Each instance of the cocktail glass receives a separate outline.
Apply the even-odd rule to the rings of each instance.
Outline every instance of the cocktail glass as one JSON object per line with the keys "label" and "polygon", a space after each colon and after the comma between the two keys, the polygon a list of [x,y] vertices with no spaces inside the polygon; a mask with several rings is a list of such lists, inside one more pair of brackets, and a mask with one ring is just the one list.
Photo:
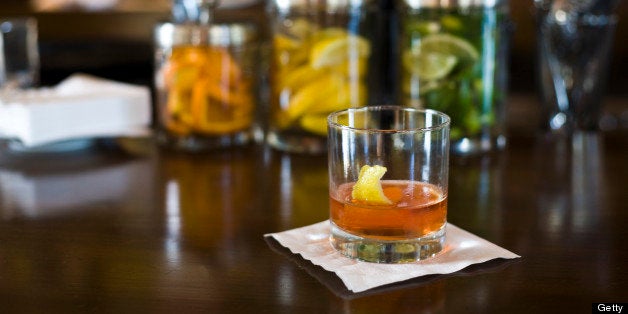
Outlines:
{"label": "cocktail glass", "polygon": [[549,0],[535,0],[537,11],[539,81],[542,104],[542,127],[551,133],[564,134],[571,134],[575,131],[598,131],[608,74],[615,32],[618,18],[615,12],[620,1],[611,0],[561,1]]}
{"label": "cocktail glass", "polygon": [[15,17],[13,18],[0,19],[0,88],[5,91],[8,90],[34,88],[39,84],[39,77],[40,65],[38,43],[38,27],[37,20],[33,17]]}
{"label": "cocktail glass", "polygon": [[447,211],[447,202],[450,118],[441,112],[396,106],[372,106],[359,108],[353,108],[333,113],[328,118],[328,141],[331,232],[330,240],[334,248],[346,256],[370,262],[385,263],[396,263],[411,262],[432,257],[443,249]]}

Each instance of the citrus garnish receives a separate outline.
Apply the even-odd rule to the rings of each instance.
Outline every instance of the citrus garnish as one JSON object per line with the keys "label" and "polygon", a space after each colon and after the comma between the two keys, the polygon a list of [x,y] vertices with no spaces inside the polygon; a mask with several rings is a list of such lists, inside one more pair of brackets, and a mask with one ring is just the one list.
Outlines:
{"label": "citrus garnish", "polygon": [[367,90],[363,83],[353,86],[345,81],[333,89],[333,94],[322,93],[325,97],[319,100],[305,111],[301,117],[300,124],[303,129],[318,135],[327,136],[327,115],[332,112],[344,109],[350,107],[355,103],[355,107],[361,107],[366,105]]}
{"label": "citrus garnish", "polygon": [[319,27],[315,24],[314,24],[306,19],[302,18],[298,18],[292,22],[292,26],[288,30],[289,34],[293,37],[297,39],[302,40],[306,38],[314,31]]}
{"label": "citrus garnish", "polygon": [[299,40],[291,38],[285,35],[279,34],[274,37],[274,48],[280,51],[288,50],[292,50],[300,48],[301,44]]}
{"label": "citrus garnish", "polygon": [[325,135],[327,131],[326,116],[331,112],[351,107],[366,106],[368,93],[364,80],[368,71],[368,57],[371,52],[370,42],[366,38],[350,33],[345,29],[337,27],[320,28],[316,25],[297,18],[286,35],[276,34],[273,50],[276,68],[272,77],[274,83],[272,89],[274,96],[279,98],[277,111],[274,113],[276,126],[281,129],[296,127],[318,135]]}
{"label": "citrus garnish", "polygon": [[162,71],[163,81],[168,91],[166,107],[163,118],[168,130],[181,135],[186,135],[193,131],[204,133],[218,134],[231,132],[245,128],[250,124],[253,100],[250,96],[250,80],[244,75],[241,66],[233,56],[225,49],[217,47],[197,46],[179,46],[172,49],[172,53]]}
{"label": "citrus garnish", "polygon": [[347,31],[341,28],[337,27],[329,27],[318,30],[313,30],[309,39],[310,43],[315,43],[320,42],[324,40],[328,40],[347,36]]}
{"label": "citrus garnish", "polygon": [[448,34],[435,34],[424,37],[420,45],[414,49],[409,49],[404,52],[402,56],[402,60],[404,68],[413,75],[417,75],[421,80],[428,81],[436,80],[444,78],[448,75],[460,64],[464,66],[472,64],[478,60],[479,56],[477,49],[470,44],[467,40]]}
{"label": "citrus garnish", "polygon": [[294,92],[311,82],[322,76],[322,73],[312,68],[306,64],[292,69],[279,77],[279,86],[280,90],[288,89]]}
{"label": "citrus garnish", "polygon": [[312,107],[337,95],[339,89],[343,84],[343,78],[332,73],[323,75],[302,87],[291,96],[288,107],[285,111],[288,119],[293,120],[305,113]]}
{"label": "citrus garnish", "polygon": [[327,135],[327,115],[315,114],[306,114],[300,119],[300,124],[303,129],[316,134],[323,136]]}
{"label": "citrus garnish", "polygon": [[333,89],[334,93],[320,100],[316,105],[309,108],[308,113],[321,114],[326,114],[351,107],[361,107],[366,105],[368,92],[365,84],[353,84],[346,80],[337,80],[337,86]]}
{"label": "citrus garnish", "polygon": [[446,29],[451,32],[461,31],[464,27],[465,26],[461,20],[457,17],[453,15],[445,15],[441,17],[441,25]]}
{"label": "citrus garnish", "polygon": [[365,57],[370,55],[370,45],[368,41],[361,37],[349,34],[341,36],[333,36],[329,39],[325,39],[315,42],[312,48],[310,56],[310,64],[313,68],[317,69],[325,67],[334,66],[343,63],[351,57]]}
{"label": "citrus garnish", "polygon": [[476,62],[479,57],[479,54],[476,48],[466,40],[459,37],[447,34],[433,34],[425,37],[422,41],[420,47],[420,53],[438,53],[453,56],[461,60]]}
{"label": "citrus garnish", "polygon": [[363,203],[373,205],[389,205],[393,202],[387,198],[383,191],[380,180],[386,172],[387,168],[379,165],[371,166],[365,165],[361,168],[357,181],[352,190],[352,198]]}
{"label": "citrus garnish", "polygon": [[453,55],[434,52],[425,52],[417,53],[411,50],[407,50],[402,57],[402,61],[405,68],[411,73],[418,76],[424,80],[436,80],[447,76],[453,69],[457,63],[458,59]]}

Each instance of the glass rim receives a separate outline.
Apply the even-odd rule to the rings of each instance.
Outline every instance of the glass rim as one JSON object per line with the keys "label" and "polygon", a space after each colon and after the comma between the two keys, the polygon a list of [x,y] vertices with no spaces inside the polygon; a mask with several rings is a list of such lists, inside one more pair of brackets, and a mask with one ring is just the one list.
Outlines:
{"label": "glass rim", "polygon": [[[421,109],[396,105],[378,105],[376,106],[353,107],[333,112],[327,116],[327,122],[328,128],[334,127],[340,129],[360,131],[365,131],[387,133],[406,133],[432,131],[443,129],[449,126],[451,122],[451,118],[443,112],[431,109]],[[345,114],[358,112],[393,111],[391,110],[397,111],[418,113],[426,116],[431,115],[440,117],[442,120],[435,124],[430,126],[419,127],[399,129],[388,129],[366,128],[354,127],[331,120]]]}

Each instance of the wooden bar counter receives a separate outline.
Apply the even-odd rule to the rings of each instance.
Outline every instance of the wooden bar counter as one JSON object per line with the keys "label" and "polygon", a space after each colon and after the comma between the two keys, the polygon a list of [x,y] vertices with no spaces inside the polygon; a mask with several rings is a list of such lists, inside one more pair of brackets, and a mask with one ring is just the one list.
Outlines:
{"label": "wooden bar counter", "polygon": [[[628,129],[624,126],[595,134],[579,134],[568,140],[543,136],[523,113],[538,106],[533,96],[520,95],[511,99],[511,117],[507,147],[501,152],[477,158],[453,158],[450,169],[449,222],[522,256],[515,260],[496,260],[469,267],[455,274],[427,276],[357,294],[347,291],[337,277],[265,240],[262,235],[317,223],[328,218],[327,157],[284,154],[260,145],[200,154],[183,154],[155,148],[151,143],[102,143],[85,150],[44,154],[3,154],[0,158],[0,313],[464,313],[589,313],[593,302],[628,302]],[[628,99],[615,97],[612,103],[625,112]]]}

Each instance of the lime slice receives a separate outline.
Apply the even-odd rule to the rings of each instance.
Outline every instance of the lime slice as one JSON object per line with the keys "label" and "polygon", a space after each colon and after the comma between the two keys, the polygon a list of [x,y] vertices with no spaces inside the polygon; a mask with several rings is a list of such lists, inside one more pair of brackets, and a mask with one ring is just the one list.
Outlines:
{"label": "lime slice", "polygon": [[438,54],[450,55],[456,57],[461,60],[474,62],[478,60],[479,54],[476,48],[468,41],[459,37],[447,34],[433,34],[435,35],[430,35],[424,38],[421,43],[420,50],[421,54],[440,53]]}
{"label": "lime slice", "polygon": [[407,50],[402,57],[403,64],[406,70],[412,74],[415,75],[424,80],[436,80],[447,76],[454,68],[458,62],[458,58],[450,54],[446,54],[437,52],[425,52],[417,53],[411,50]]}
{"label": "lime slice", "polygon": [[352,198],[363,203],[371,205],[391,205],[392,201],[387,198],[383,191],[380,180],[386,172],[387,168],[379,165],[371,166],[365,165],[361,168],[357,181],[352,190]]}
{"label": "lime slice", "polygon": [[427,36],[427,35],[439,32],[441,28],[441,26],[438,22],[432,21],[419,21],[421,22],[417,22],[410,24],[408,24],[407,29],[410,34],[417,33],[421,35],[422,36]]}
{"label": "lime slice", "polygon": [[458,17],[451,15],[445,15],[441,17],[441,25],[448,31],[461,31],[464,27],[464,25],[462,21]]}
{"label": "lime slice", "polygon": [[313,68],[318,69],[325,67],[335,66],[344,62],[350,58],[370,56],[370,49],[371,49],[369,41],[359,36],[347,34],[343,36],[335,36],[329,39],[325,39],[315,42],[310,53],[310,64]]}

